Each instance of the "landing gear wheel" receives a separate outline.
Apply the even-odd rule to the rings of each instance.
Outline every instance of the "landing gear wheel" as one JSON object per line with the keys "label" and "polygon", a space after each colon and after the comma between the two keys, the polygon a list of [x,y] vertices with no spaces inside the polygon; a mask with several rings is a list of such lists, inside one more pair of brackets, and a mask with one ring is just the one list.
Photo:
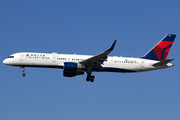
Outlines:
{"label": "landing gear wheel", "polygon": [[94,82],[94,79],[89,80],[92,82]]}
{"label": "landing gear wheel", "polygon": [[24,77],[27,75],[24,73],[21,75]]}
{"label": "landing gear wheel", "polygon": [[91,75],[87,75],[86,81],[90,81],[91,77]]}
{"label": "landing gear wheel", "polygon": [[91,76],[91,77],[90,81],[93,82],[94,82],[95,76]]}
{"label": "landing gear wheel", "polygon": [[23,67],[21,67],[23,73],[22,76],[25,77],[26,76],[25,72],[25,68]]}
{"label": "landing gear wheel", "polygon": [[86,81],[94,82],[95,76],[88,75],[86,79]]}

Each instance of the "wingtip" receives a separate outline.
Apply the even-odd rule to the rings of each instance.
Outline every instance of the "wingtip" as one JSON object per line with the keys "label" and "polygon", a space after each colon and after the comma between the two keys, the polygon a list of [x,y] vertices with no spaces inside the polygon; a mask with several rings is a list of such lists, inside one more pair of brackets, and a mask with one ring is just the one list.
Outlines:
{"label": "wingtip", "polygon": [[108,50],[113,50],[115,46],[117,40],[116,39]]}

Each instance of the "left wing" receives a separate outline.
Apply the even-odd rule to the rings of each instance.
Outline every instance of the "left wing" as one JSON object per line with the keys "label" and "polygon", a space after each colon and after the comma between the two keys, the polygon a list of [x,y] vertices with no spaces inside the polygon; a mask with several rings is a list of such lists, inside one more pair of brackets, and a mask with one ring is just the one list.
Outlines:
{"label": "left wing", "polygon": [[104,52],[94,56],[83,61],[79,62],[81,64],[86,67],[90,66],[94,68],[94,67],[100,69],[101,68],[101,64],[107,59],[107,55],[113,50],[116,42],[116,40],[115,40],[109,49],[105,51]]}

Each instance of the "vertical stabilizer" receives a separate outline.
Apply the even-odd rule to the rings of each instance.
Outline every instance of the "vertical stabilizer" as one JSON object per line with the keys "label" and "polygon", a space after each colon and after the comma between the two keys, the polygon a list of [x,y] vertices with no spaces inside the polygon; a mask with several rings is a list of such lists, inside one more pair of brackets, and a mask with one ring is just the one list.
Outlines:
{"label": "vertical stabilizer", "polygon": [[149,59],[154,60],[161,61],[165,60],[170,50],[176,36],[177,35],[171,34],[166,35],[155,47],[154,47],[147,53],[145,54],[143,58],[145,59]]}

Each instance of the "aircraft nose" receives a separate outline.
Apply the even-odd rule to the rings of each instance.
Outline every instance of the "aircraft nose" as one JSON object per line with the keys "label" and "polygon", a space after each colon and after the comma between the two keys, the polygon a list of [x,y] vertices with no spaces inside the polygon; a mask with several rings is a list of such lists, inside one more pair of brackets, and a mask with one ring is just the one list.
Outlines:
{"label": "aircraft nose", "polygon": [[7,64],[7,59],[5,59],[4,61],[3,59],[3,64]]}

